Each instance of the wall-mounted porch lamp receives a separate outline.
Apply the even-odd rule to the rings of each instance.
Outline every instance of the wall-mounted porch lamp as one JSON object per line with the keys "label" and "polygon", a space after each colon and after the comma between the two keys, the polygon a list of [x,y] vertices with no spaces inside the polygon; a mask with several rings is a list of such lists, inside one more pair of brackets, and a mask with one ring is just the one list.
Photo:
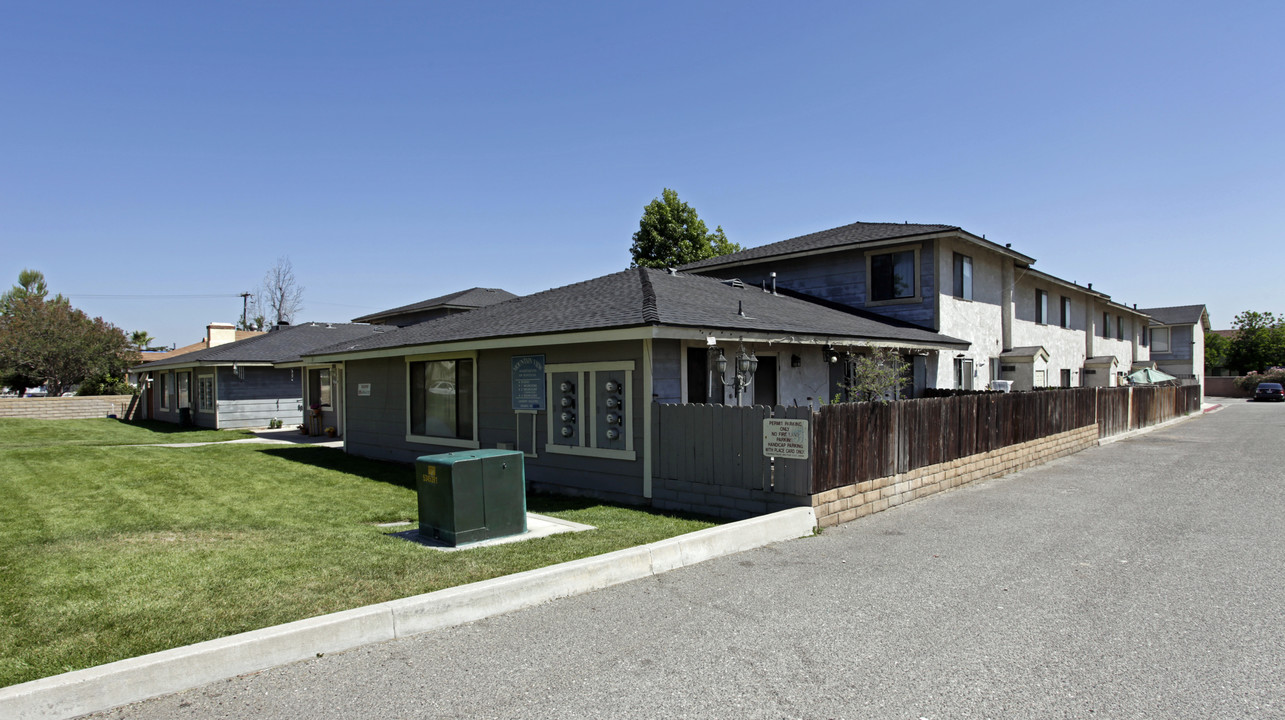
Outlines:
{"label": "wall-mounted porch lamp", "polygon": [[758,366],[758,360],[752,351],[747,354],[742,344],[735,358],[735,375],[730,380],[727,375],[728,363],[721,348],[715,364],[720,382],[725,386],[730,385],[734,386],[737,407],[741,406],[741,397],[744,391],[752,381]]}

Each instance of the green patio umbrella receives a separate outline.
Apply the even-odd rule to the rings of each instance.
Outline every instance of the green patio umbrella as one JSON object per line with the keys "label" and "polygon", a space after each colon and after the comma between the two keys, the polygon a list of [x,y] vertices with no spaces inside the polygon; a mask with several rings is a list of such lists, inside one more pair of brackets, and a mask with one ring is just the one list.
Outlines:
{"label": "green patio umbrella", "polygon": [[1129,381],[1134,384],[1156,384],[1169,381],[1177,381],[1176,377],[1162,371],[1151,368],[1143,368],[1130,373],[1128,376]]}

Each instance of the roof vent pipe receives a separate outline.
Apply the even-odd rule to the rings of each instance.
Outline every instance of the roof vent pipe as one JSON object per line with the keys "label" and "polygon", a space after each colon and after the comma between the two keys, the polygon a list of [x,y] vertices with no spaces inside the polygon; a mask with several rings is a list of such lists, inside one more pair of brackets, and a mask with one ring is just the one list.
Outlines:
{"label": "roof vent pipe", "polygon": [[743,301],[738,300],[738,316],[742,317],[746,317],[743,308]]}
{"label": "roof vent pipe", "polygon": [[772,294],[775,295],[777,294],[776,281],[777,273],[774,271],[769,273],[772,281]]}

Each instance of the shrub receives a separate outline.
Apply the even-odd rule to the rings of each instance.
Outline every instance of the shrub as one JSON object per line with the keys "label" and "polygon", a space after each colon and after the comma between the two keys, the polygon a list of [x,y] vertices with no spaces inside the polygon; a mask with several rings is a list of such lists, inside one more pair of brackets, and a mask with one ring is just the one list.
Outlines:
{"label": "shrub", "polygon": [[1233,382],[1237,388],[1251,393],[1255,390],[1258,384],[1262,382],[1273,382],[1285,384],[1285,368],[1273,368],[1264,373],[1251,372],[1243,377],[1236,378]]}
{"label": "shrub", "polygon": [[137,388],[129,384],[125,378],[108,375],[98,375],[85,380],[78,387],[76,394],[80,396],[121,395],[132,395],[137,394]]}

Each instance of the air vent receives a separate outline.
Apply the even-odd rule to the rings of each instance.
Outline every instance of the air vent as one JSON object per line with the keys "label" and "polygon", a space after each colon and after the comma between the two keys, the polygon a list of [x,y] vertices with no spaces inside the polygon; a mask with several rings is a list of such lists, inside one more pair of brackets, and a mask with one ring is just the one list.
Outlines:
{"label": "air vent", "polygon": [[742,280],[738,278],[732,278],[734,279],[722,280],[723,284],[736,288],[744,288],[745,286]]}

